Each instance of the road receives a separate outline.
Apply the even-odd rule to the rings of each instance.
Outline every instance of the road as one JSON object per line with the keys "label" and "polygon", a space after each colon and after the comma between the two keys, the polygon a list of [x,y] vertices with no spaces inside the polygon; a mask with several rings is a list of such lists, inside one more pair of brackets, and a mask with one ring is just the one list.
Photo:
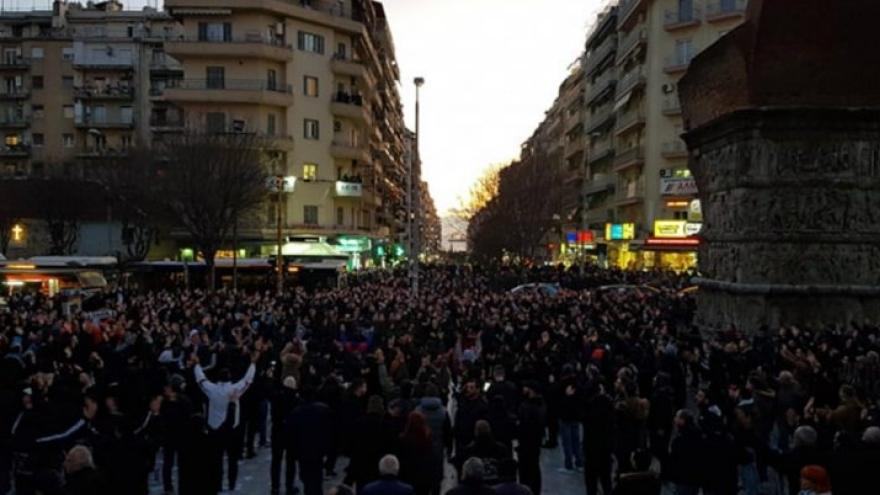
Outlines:
{"label": "road", "polygon": [[[561,448],[553,450],[542,450],[543,493],[555,495],[581,494],[585,493],[583,475],[579,473],[561,473],[556,470],[562,465],[562,452]],[[239,487],[235,492],[222,492],[229,493],[252,495],[268,495],[270,491],[269,475],[271,454],[269,448],[259,449],[257,458],[246,460],[242,460],[240,464]],[[160,462],[157,466],[156,476],[151,477],[150,495],[162,495],[161,476],[157,475],[161,472],[161,455]],[[339,482],[344,474],[344,469],[347,464],[348,459],[340,459],[336,470],[339,474],[338,479],[325,481],[325,491],[334,484]],[[447,465],[447,479],[444,483],[444,490],[455,485],[454,472],[451,467]],[[301,485],[297,481],[297,485],[301,490]]]}

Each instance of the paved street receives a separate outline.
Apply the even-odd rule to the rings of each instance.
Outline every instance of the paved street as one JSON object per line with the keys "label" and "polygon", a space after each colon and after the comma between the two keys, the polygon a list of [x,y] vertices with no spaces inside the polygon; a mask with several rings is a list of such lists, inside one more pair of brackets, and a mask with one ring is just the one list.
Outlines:
{"label": "paved street", "polygon": [[[562,465],[562,452],[559,448],[555,450],[543,450],[542,460],[543,486],[543,494],[584,494],[584,483],[581,473],[560,473],[556,470]],[[269,475],[271,454],[269,449],[261,449],[255,459],[242,461],[240,465],[240,479],[238,491],[232,493],[249,494],[268,494],[270,485],[269,480]],[[340,459],[337,468],[338,480],[328,480],[325,484],[325,489],[340,481],[344,473],[344,468],[347,464],[348,459]],[[151,478],[151,495],[159,495],[163,494],[160,477]],[[443,488],[448,488],[454,486],[454,472],[451,467],[447,465],[447,480]],[[161,471],[158,464],[157,473]]]}

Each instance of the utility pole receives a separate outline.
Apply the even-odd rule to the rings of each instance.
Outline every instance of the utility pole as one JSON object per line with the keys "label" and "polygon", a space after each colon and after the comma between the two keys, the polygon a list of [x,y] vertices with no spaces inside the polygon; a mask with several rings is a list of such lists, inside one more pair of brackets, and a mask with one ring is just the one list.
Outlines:
{"label": "utility pole", "polygon": [[411,153],[410,168],[410,205],[412,226],[410,230],[410,239],[412,244],[411,257],[411,291],[415,298],[419,291],[419,263],[421,230],[420,225],[420,204],[419,200],[420,180],[420,156],[419,151],[420,129],[420,89],[425,81],[423,77],[416,77],[414,81],[416,93],[415,111],[416,115],[414,148]]}

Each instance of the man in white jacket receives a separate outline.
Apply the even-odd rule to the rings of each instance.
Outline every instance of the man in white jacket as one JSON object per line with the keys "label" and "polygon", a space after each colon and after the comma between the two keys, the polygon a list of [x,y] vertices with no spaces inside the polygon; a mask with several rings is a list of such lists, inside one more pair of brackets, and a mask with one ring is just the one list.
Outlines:
{"label": "man in white jacket", "polygon": [[207,485],[217,492],[221,491],[223,474],[223,453],[227,456],[229,491],[235,490],[238,472],[238,463],[242,450],[240,430],[240,407],[239,400],[253,381],[256,370],[256,363],[262,350],[261,344],[257,341],[251,354],[251,363],[242,379],[236,382],[231,382],[229,369],[219,369],[216,383],[208,380],[196,356],[192,356],[195,363],[194,375],[198,385],[208,399],[207,423],[212,456],[210,462],[212,475]]}

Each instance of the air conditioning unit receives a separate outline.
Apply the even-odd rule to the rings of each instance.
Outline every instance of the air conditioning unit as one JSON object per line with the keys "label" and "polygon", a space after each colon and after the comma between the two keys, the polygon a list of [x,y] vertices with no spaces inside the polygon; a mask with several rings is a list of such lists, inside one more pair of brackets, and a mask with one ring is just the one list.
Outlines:
{"label": "air conditioning unit", "polygon": [[672,93],[676,91],[676,85],[672,83],[670,83],[662,85],[662,90],[664,94],[667,94]]}

